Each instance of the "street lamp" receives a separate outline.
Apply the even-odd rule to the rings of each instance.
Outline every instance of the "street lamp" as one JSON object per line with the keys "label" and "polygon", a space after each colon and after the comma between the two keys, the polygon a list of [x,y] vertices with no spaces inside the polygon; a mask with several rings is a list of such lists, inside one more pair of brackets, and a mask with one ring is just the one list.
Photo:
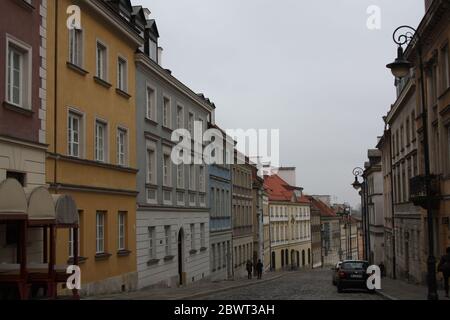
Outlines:
{"label": "street lamp", "polygon": [[[367,190],[366,186],[366,182],[364,178],[364,170],[359,167],[355,167],[352,172],[355,178],[354,182],[351,184],[356,191],[359,191],[361,198],[361,221],[364,243],[363,249],[365,259],[370,261],[370,239],[369,228],[370,230],[369,224],[367,207],[366,194]],[[359,177],[363,178],[363,182],[359,182]]]}
{"label": "street lamp", "polygon": [[394,62],[386,66],[396,78],[402,78],[408,75],[413,64],[404,58],[403,49],[404,45],[416,47],[419,61],[421,95],[422,113],[423,141],[424,154],[425,176],[426,203],[424,207],[427,213],[428,235],[428,251],[429,251],[427,263],[428,281],[428,300],[438,300],[436,276],[436,260],[434,256],[434,250],[432,204],[431,181],[429,151],[428,133],[427,116],[427,112],[425,96],[424,71],[424,67],[422,55],[422,42],[417,30],[407,25],[404,25],[397,28],[393,34],[393,40],[398,46],[398,55]]}

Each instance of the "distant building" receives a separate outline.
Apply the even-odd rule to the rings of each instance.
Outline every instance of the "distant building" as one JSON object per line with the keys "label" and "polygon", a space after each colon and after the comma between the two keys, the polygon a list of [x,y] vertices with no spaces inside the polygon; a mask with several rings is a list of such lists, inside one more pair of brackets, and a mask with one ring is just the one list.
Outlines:
{"label": "distant building", "polygon": [[312,265],[311,241],[310,200],[302,194],[302,188],[290,185],[278,175],[265,176],[264,183],[269,199],[271,246],[271,270],[306,268]]}
{"label": "distant building", "polygon": [[368,150],[368,157],[369,161],[365,164],[364,176],[367,181],[367,197],[368,201],[367,206],[367,212],[369,220],[369,234],[370,238],[369,243],[370,247],[369,256],[369,261],[377,265],[384,261],[384,210],[383,187],[383,178],[381,168],[381,152],[377,149]]}
{"label": "distant building", "polygon": [[314,206],[320,211],[321,217],[321,229],[322,251],[322,266],[333,266],[340,261],[341,239],[340,218],[332,208],[321,201],[315,198]]}
{"label": "distant building", "polygon": [[322,239],[321,216],[321,207],[322,203],[318,203],[321,199],[316,199],[315,196],[308,196],[311,206],[311,240],[312,262],[312,267],[317,268],[321,267],[323,263],[322,258]]}

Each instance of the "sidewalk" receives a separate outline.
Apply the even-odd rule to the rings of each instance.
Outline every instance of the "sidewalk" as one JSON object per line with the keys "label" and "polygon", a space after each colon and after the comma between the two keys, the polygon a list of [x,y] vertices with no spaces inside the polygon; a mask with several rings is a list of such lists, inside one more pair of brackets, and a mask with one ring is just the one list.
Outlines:
{"label": "sidewalk", "polygon": [[[425,286],[411,284],[400,280],[394,280],[390,278],[382,278],[381,285],[382,289],[376,292],[380,295],[389,300],[427,300],[427,287]],[[448,300],[448,298],[445,298],[445,292],[442,290],[438,290],[439,300]]]}
{"label": "sidewalk", "polygon": [[213,293],[221,292],[242,287],[250,286],[275,280],[287,274],[284,272],[271,272],[263,275],[263,279],[258,281],[255,277],[251,280],[245,279],[227,280],[216,282],[207,281],[195,283],[186,287],[176,288],[159,288],[143,289],[138,291],[126,293],[121,293],[109,295],[86,297],[87,300],[187,300],[209,295]]}

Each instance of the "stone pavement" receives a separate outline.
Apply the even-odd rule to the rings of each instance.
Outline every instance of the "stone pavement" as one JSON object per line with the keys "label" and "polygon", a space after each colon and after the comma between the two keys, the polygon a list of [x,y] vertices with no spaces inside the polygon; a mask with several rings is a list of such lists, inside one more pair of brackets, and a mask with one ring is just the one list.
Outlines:
{"label": "stone pavement", "polygon": [[252,280],[245,279],[227,280],[215,282],[205,281],[195,283],[186,287],[176,288],[155,288],[143,289],[135,292],[121,293],[109,295],[87,297],[88,300],[181,300],[196,299],[213,294],[243,287],[247,287],[272,281],[286,275],[286,273],[280,272],[271,272],[263,275],[263,280],[257,280],[255,276]]}
{"label": "stone pavement", "polygon": [[[376,292],[380,295],[389,300],[427,300],[427,286],[417,285],[411,284],[404,281],[398,280],[394,280],[390,278],[382,278],[381,285],[382,289]],[[448,298],[445,298],[445,294],[444,290],[438,290],[439,299],[444,300],[448,300]]]}

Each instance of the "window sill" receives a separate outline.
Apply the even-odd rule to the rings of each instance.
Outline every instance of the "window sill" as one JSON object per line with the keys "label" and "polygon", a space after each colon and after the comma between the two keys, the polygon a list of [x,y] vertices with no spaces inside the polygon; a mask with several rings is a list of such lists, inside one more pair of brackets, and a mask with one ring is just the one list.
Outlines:
{"label": "window sill", "polygon": [[131,251],[129,250],[127,250],[123,249],[125,250],[120,250],[117,252],[117,256],[120,257],[128,257],[131,253]]}
{"label": "window sill", "polygon": [[[88,258],[84,257],[80,257],[82,256],[78,257],[78,265],[84,264]],[[67,264],[69,265],[73,265],[74,263],[74,258],[70,258],[67,260]]]}
{"label": "window sill", "polygon": [[124,91],[118,88],[116,88],[116,93],[123,97],[127,99],[130,99],[131,97],[131,95]]}
{"label": "window sill", "polygon": [[25,116],[31,117],[34,113],[35,112],[30,109],[27,109],[11,103],[4,101],[3,103],[3,107],[7,109],[21,114]]}
{"label": "window sill", "polygon": [[26,2],[28,1],[22,0],[16,0],[16,3],[26,9],[30,10],[34,10],[35,8],[35,6],[31,5],[33,4]]}
{"label": "window sill", "polygon": [[94,81],[98,84],[108,89],[110,89],[112,86],[113,85],[108,82],[96,76],[94,76]]}
{"label": "window sill", "polygon": [[172,131],[174,130],[166,126],[162,125],[162,129],[170,133],[174,132]]}
{"label": "window sill", "polygon": [[189,255],[195,255],[197,252],[197,250],[193,249],[192,250],[191,249],[189,253],[191,254]]}
{"label": "window sill", "polygon": [[150,266],[155,265],[159,263],[160,259],[152,259],[147,262],[147,266]]}
{"label": "window sill", "polygon": [[67,67],[72,70],[78,73],[83,76],[85,76],[90,73],[89,72],[78,66],[70,62],[66,62]]}
{"label": "window sill", "polygon": [[108,260],[112,255],[109,253],[99,253],[101,254],[96,254],[95,256],[95,260],[97,261],[101,261]]}
{"label": "window sill", "polygon": [[164,257],[164,261],[169,262],[167,261],[171,261],[175,258],[174,257],[173,255],[169,255]]}
{"label": "window sill", "polygon": [[157,126],[158,124],[156,121],[151,119],[147,117],[145,117],[145,121],[153,125]]}

